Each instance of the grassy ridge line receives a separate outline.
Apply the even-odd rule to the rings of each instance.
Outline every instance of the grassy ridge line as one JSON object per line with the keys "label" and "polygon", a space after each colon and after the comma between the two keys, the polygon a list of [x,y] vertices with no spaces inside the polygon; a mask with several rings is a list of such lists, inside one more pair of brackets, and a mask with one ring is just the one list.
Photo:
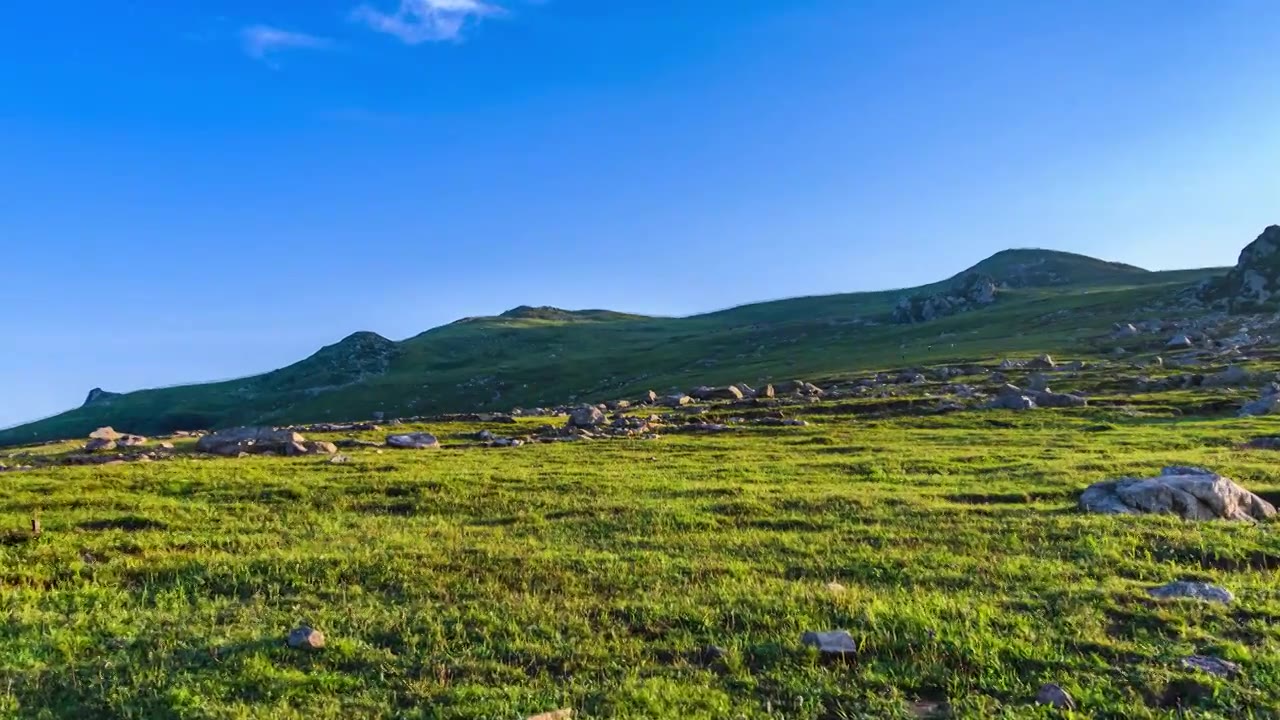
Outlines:
{"label": "grassy ridge line", "polygon": [[[914,326],[888,325],[883,319],[901,293],[868,293],[792,299],[686,318],[647,318],[596,311],[579,319],[532,317],[478,318],[437,328],[397,344],[364,332],[292,366],[259,376],[225,382],[139,391],[1,432],[0,446],[80,436],[105,423],[144,435],[185,428],[366,418],[376,411],[398,416],[555,404],[576,399],[598,400],[701,384],[846,374],[887,367],[1037,350],[1079,352],[1084,338],[1104,332],[1113,322],[1132,319],[1132,312],[1210,271],[1142,273],[1140,283],[1110,287],[1097,283],[1009,291],[996,307]],[[386,355],[387,365],[354,362]],[[359,344],[359,350],[343,355],[347,343]]]}

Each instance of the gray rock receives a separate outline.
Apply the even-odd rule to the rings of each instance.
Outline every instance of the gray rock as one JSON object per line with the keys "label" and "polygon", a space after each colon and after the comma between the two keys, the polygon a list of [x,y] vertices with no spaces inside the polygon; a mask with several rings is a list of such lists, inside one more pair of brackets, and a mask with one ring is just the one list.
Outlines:
{"label": "gray rock", "polygon": [[430,433],[420,432],[419,433],[399,434],[388,435],[386,439],[386,445],[391,448],[420,450],[421,449],[438,449],[440,445],[438,438]]}
{"label": "gray rock", "polygon": [[1072,697],[1058,685],[1051,683],[1040,686],[1035,699],[1036,704],[1050,706],[1060,710],[1076,710],[1076,705]]}
{"label": "gray rock", "polygon": [[85,452],[100,452],[111,451],[117,449],[117,444],[115,441],[103,438],[95,438],[88,441],[84,447]]}
{"label": "gray rock", "polygon": [[196,444],[196,451],[230,457],[238,457],[241,453],[254,454],[269,453],[286,454],[290,445],[305,443],[305,437],[293,431],[259,427],[241,427],[209,434],[199,438]]}
{"label": "gray rock", "polygon": [[680,407],[688,405],[692,403],[693,399],[687,395],[681,394],[673,395],[664,398],[663,404],[669,407]]}
{"label": "gray rock", "polygon": [[290,632],[287,639],[287,643],[290,648],[301,650],[318,650],[325,647],[326,641],[324,634],[307,626],[301,626]]}
{"label": "gray rock", "polygon": [[1201,384],[1207,387],[1226,387],[1247,384],[1251,378],[1251,374],[1242,367],[1233,365],[1220,372],[1205,377]]}
{"label": "gray rock", "polygon": [[89,434],[89,439],[98,440],[108,440],[113,441],[117,440],[121,437],[121,433],[119,433],[109,426],[105,427],[102,427]]}
{"label": "gray rock", "polygon": [[1175,581],[1160,587],[1153,588],[1148,591],[1152,597],[1163,600],[1176,599],[1190,599],[1202,601],[1229,604],[1234,601],[1234,595],[1228,590],[1219,586],[1201,582],[1183,581]]}
{"label": "gray rock", "polygon": [[764,386],[756,391],[756,397],[759,398],[770,399],[775,397],[776,393],[774,386],[771,384],[765,384]]}
{"label": "gray rock", "polygon": [[1170,339],[1167,345],[1168,348],[1179,349],[1194,348],[1194,342],[1185,334],[1179,334]]}
{"label": "gray rock", "polygon": [[1078,502],[1085,512],[1107,514],[1173,514],[1188,520],[1261,520],[1275,516],[1275,508],[1263,499],[1249,492],[1231,480],[1205,470],[1196,468],[1171,467],[1165,469],[1161,476],[1145,479],[1126,478],[1097,483],[1084,490]]}
{"label": "gray rock", "polygon": [[807,632],[802,637],[802,644],[815,648],[823,655],[841,657],[857,654],[858,650],[857,644],[851,635],[846,631],[838,630],[839,631],[816,632]]}
{"label": "gray rock", "polygon": [[567,426],[573,428],[579,428],[588,429],[596,427],[605,423],[607,419],[602,411],[598,408],[594,406],[581,406],[570,411]]}
{"label": "gray rock", "polygon": [[1028,368],[1040,370],[1050,370],[1055,369],[1057,365],[1053,358],[1049,354],[1044,354],[1026,364]]}
{"label": "gray rock", "polygon": [[1280,407],[1280,392],[1274,383],[1263,390],[1259,399],[1246,404],[1239,412],[1240,417],[1262,416],[1276,414]]}
{"label": "gray rock", "polygon": [[331,456],[328,461],[331,464],[347,464],[351,462],[350,456],[342,455],[339,454]]}
{"label": "gray rock", "polygon": [[1041,392],[1049,391],[1048,377],[1041,373],[1032,373],[1027,379],[1027,388],[1034,391]]}
{"label": "gray rock", "polygon": [[1207,656],[1194,655],[1182,660],[1183,667],[1224,678],[1232,678],[1238,676],[1241,671],[1240,666],[1233,662]]}

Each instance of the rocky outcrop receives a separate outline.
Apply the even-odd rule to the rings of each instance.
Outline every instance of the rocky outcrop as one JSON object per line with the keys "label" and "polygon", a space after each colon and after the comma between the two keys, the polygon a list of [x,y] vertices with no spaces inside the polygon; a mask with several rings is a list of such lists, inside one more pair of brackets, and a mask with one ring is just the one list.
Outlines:
{"label": "rocky outcrop", "polygon": [[306,439],[301,435],[295,432],[266,427],[242,427],[217,432],[200,438],[196,444],[195,451],[229,457],[238,456],[242,453],[251,454],[298,454],[300,447],[303,453],[309,452]]}
{"label": "rocky outcrop", "polygon": [[962,278],[948,290],[930,295],[920,295],[903,298],[894,309],[892,316],[893,322],[900,324],[927,322],[935,319],[973,310],[993,304],[996,300],[998,289],[994,280],[988,276],[973,273]]}
{"label": "rocky outcrop", "polygon": [[1146,479],[1126,478],[1097,483],[1084,490],[1079,501],[1080,507],[1087,512],[1105,514],[1175,514],[1187,520],[1263,520],[1274,516],[1276,511],[1272,505],[1229,479],[1200,468],[1171,467],[1163,469],[1161,476]]}
{"label": "rocky outcrop", "polygon": [[100,403],[106,403],[113,399],[121,396],[121,394],[106,391],[100,388],[94,388],[88,394],[82,406],[87,406]]}
{"label": "rocky outcrop", "polygon": [[1225,304],[1228,310],[1234,313],[1255,312],[1276,309],[1280,304],[1280,225],[1271,225],[1241,252],[1237,264],[1226,276],[1207,281],[1199,288],[1199,296],[1202,301]]}

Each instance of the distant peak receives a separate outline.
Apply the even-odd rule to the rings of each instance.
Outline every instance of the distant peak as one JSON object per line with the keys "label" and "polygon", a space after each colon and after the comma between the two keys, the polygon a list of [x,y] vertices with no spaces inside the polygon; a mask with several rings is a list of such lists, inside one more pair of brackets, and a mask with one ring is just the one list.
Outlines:
{"label": "distant peak", "polygon": [[1079,283],[1091,283],[1122,279],[1150,272],[1136,266],[1102,260],[1084,255],[1061,251],[1036,248],[1015,248],[1000,251],[954,277],[953,281],[971,274],[989,276],[999,284],[1008,287],[1040,287]]}
{"label": "distant peak", "polygon": [[94,388],[89,392],[83,405],[86,406],[120,396],[120,394],[106,391],[100,388]]}
{"label": "distant peak", "polygon": [[498,317],[514,319],[567,319],[574,316],[574,312],[551,306],[537,306],[521,305],[501,313]]}

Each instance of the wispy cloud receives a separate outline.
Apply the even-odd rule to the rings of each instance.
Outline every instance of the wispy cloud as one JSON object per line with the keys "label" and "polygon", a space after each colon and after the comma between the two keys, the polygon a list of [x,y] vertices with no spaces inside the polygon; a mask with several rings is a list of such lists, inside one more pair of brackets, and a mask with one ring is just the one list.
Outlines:
{"label": "wispy cloud", "polygon": [[353,19],[366,25],[376,31],[391,35],[410,45],[459,39],[465,27],[484,18],[501,15],[506,12],[501,6],[480,0],[400,0],[396,12],[386,13],[368,4],[357,7],[352,14]]}
{"label": "wispy cloud", "polygon": [[332,46],[332,42],[326,38],[311,35],[304,33],[288,31],[265,25],[254,25],[241,30],[241,38],[245,53],[254,59],[265,59],[277,51],[291,49],[324,49]]}

